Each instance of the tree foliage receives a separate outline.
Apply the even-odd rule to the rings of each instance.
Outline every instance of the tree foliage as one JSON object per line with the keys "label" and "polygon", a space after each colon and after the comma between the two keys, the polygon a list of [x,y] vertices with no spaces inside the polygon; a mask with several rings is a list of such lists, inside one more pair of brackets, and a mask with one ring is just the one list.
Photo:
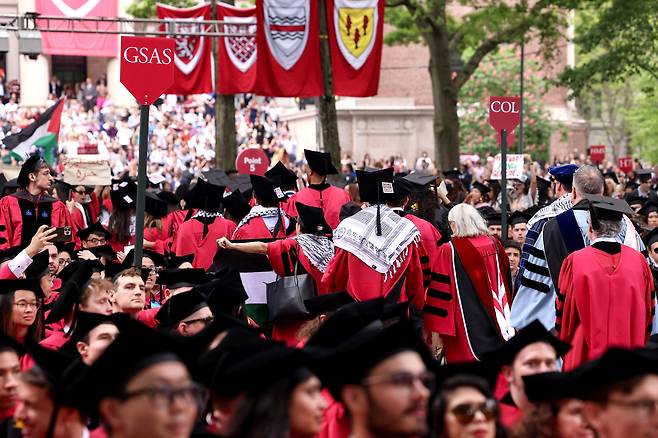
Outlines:
{"label": "tree foliage", "polygon": [[581,62],[574,68],[567,69],[561,77],[562,83],[570,88],[578,95],[598,84],[605,82],[625,82],[631,75],[643,74],[658,80],[658,1],[654,0],[584,0],[578,13],[581,18],[578,20],[577,33],[575,40]]}
{"label": "tree foliage", "polygon": [[[462,151],[482,155],[487,152],[495,155],[499,149],[496,132],[489,125],[488,102],[490,96],[511,95],[519,95],[519,67],[514,53],[509,51],[489,55],[461,91],[459,101]],[[550,84],[540,73],[540,65],[536,62],[528,62],[525,67],[524,106],[524,152],[532,155],[533,159],[549,159],[550,134],[561,127],[552,121],[544,106],[542,99]],[[517,144],[509,145],[511,152],[516,150]],[[519,132],[517,128],[516,137],[519,142]]]}
{"label": "tree foliage", "polygon": [[151,18],[156,16],[156,3],[160,3],[176,7],[182,8],[194,6],[197,4],[197,0],[135,0],[127,9],[128,13],[137,18]]}

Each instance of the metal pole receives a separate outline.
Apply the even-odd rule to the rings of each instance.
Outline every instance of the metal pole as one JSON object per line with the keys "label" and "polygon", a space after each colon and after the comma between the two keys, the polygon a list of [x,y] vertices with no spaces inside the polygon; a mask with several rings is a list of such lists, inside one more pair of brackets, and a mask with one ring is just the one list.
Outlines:
{"label": "metal pole", "polygon": [[143,245],[144,237],[144,221],[145,199],[145,192],[147,180],[147,157],[149,113],[150,105],[141,105],[140,110],[139,156],[138,165],[138,182],[136,208],[136,229],[134,255],[134,266],[141,268],[142,264]]}
{"label": "metal pole", "polygon": [[524,73],[525,43],[525,39],[523,35],[521,44],[520,69],[520,120],[519,129],[518,152],[519,154],[523,154],[524,144]]}
{"label": "metal pole", "polygon": [[501,133],[501,222],[502,240],[504,241],[508,239],[507,214],[507,178],[506,174],[507,168],[506,162],[507,156],[507,130],[502,128]]}

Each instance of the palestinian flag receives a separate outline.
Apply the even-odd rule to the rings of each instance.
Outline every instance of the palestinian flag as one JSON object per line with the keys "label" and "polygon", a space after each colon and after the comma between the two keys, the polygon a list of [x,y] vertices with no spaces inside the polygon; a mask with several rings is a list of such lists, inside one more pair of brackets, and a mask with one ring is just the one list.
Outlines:
{"label": "palestinian flag", "polygon": [[38,147],[43,150],[44,159],[52,166],[54,159],[54,151],[57,145],[61,121],[61,116],[64,102],[64,98],[60,98],[54,105],[49,108],[34,122],[17,133],[5,137],[2,142],[14,157],[19,160],[25,160],[29,155],[33,145]]}

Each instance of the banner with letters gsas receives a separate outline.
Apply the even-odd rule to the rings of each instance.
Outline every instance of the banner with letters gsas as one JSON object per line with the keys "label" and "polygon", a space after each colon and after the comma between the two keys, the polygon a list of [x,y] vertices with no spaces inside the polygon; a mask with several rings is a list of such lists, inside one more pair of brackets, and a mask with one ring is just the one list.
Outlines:
{"label": "banner with letters gsas", "polygon": [[363,97],[377,95],[380,74],[383,39],[384,9],[385,0],[327,0],[327,9],[328,25],[335,94],[341,96]]}
{"label": "banner with letters gsas", "polygon": [[311,97],[323,95],[319,38],[318,0],[257,0],[257,44],[258,48],[257,67],[257,78],[254,93],[265,96],[294,97]]}
{"label": "banner with letters gsas", "polygon": [[210,37],[202,36],[192,36],[191,33],[200,33],[202,25],[198,21],[211,20],[211,8],[209,4],[191,8],[177,8],[162,4],[156,4],[158,19],[184,21],[184,23],[176,23],[174,40],[175,44],[174,61],[175,65],[174,74],[174,83],[167,93],[174,94],[194,94],[209,93],[213,91],[211,67],[211,48],[212,42]]}
{"label": "banner with letters gsas", "polygon": [[[38,19],[38,25],[51,28],[81,31],[85,31],[89,33],[41,32],[42,44],[44,54],[52,55],[111,57],[116,57],[118,53],[118,34],[102,34],[97,31],[102,30],[117,30],[117,24],[108,22],[72,21],[51,22],[48,24]],[[64,17],[74,19],[83,18],[118,17],[118,0],[35,0],[35,8],[37,13],[44,16]]]}
{"label": "banner with letters gsas", "polygon": [[255,36],[248,36],[256,34],[256,8],[238,8],[219,2],[217,6],[218,20],[226,22],[223,29],[233,36],[220,37],[219,44],[217,85],[219,94],[231,94],[252,92],[256,82],[256,68],[257,48]]}

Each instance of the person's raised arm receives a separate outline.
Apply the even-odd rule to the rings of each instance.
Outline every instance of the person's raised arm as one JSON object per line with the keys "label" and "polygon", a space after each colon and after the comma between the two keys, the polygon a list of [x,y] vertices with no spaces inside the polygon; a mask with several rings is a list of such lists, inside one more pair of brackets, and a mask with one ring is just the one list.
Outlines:
{"label": "person's raised arm", "polygon": [[227,237],[223,237],[217,240],[217,244],[219,248],[236,250],[241,252],[255,254],[267,254],[267,244],[263,242],[247,242],[239,243],[231,242]]}

